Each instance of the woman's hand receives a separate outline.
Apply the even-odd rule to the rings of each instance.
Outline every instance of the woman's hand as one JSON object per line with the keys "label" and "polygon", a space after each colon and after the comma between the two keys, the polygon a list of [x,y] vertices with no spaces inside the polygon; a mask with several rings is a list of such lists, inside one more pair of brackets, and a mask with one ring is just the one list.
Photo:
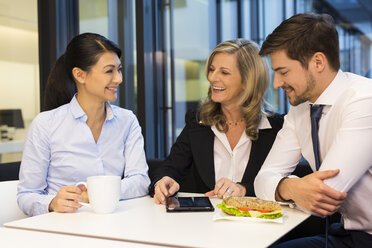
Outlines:
{"label": "woman's hand", "polygon": [[154,197],[155,203],[160,204],[165,204],[165,201],[166,197],[170,196],[177,192],[178,191],[180,187],[178,183],[173,179],[167,176],[165,176],[157,182],[156,181],[155,188],[155,192]]}
{"label": "woman's hand", "polygon": [[78,203],[82,201],[83,201],[82,191],[79,187],[75,186],[62,186],[56,196],[54,197],[49,206],[49,211],[52,212],[74,212],[83,205]]}
{"label": "woman's hand", "polygon": [[221,178],[216,184],[214,190],[205,193],[205,196],[211,197],[216,195],[219,198],[223,198],[223,196],[245,196],[246,192],[246,191],[245,187],[239,184],[235,183],[230,180],[226,178]]}

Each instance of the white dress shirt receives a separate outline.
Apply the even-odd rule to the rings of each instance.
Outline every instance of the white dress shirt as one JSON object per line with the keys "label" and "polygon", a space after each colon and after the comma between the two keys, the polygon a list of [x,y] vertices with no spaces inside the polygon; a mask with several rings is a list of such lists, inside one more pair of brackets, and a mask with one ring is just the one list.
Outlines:
{"label": "white dress shirt", "polygon": [[[340,70],[330,85],[319,97],[314,104],[325,104],[319,124],[319,145],[321,161],[320,171],[340,169],[340,174],[324,181],[329,186],[339,191],[348,193],[347,198],[342,205],[340,212],[343,218],[345,229],[364,230],[372,235],[372,215],[370,210],[372,190],[372,80],[350,73],[345,73]],[[279,132],[272,148],[254,183],[256,195],[262,199],[275,200],[275,190],[280,179],[288,175],[294,170],[302,154],[315,172],[315,160],[312,146],[309,101],[291,108],[285,119],[283,129]]]}
{"label": "white dress shirt", "polygon": [[99,138],[96,144],[90,129],[86,123],[88,118],[74,96],[71,102],[53,110],[40,113],[33,121],[28,130],[25,143],[20,171],[20,179],[17,197],[19,206],[26,215],[36,215],[48,212],[48,208],[50,203],[62,186],[73,185],[81,181],[86,181],[87,177],[98,175],[113,175],[124,176],[121,185],[121,199],[132,198],[147,195],[150,182],[147,172],[148,168],[143,147],[144,145],[141,129],[135,116],[132,112],[106,103],[106,118]]}
{"label": "white dress shirt", "polygon": [[[244,130],[236,146],[232,150],[228,140],[226,134],[217,130],[216,126],[212,126],[211,129],[215,134],[214,145],[214,156],[215,174],[215,178],[216,182],[220,179],[224,177],[229,179],[234,182],[241,182],[243,176],[247,166],[250,154],[252,142],[251,141]],[[272,128],[266,116],[263,116],[259,124],[258,129],[270,129]]]}

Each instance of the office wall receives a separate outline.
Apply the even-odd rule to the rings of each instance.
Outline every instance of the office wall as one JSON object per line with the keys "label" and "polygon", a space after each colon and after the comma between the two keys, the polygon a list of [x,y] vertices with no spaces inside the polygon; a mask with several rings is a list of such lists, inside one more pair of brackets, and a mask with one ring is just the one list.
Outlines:
{"label": "office wall", "polygon": [[37,0],[0,0],[0,108],[4,109],[9,108],[21,108],[26,126],[39,112],[40,107],[39,98],[39,82],[38,47]]}
{"label": "office wall", "polygon": [[37,31],[18,28],[17,27],[5,26],[0,25],[0,90],[0,108],[4,109],[9,108],[21,108],[26,125],[36,116],[40,109],[39,96],[39,76],[38,53],[38,35]]}

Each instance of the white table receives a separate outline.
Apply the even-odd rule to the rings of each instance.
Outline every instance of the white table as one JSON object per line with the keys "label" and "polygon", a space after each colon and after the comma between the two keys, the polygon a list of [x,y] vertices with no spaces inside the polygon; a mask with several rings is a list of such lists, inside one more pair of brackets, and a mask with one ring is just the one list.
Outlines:
{"label": "white table", "polygon": [[[146,244],[186,247],[256,247],[267,247],[310,216],[298,210],[284,207],[283,211],[286,216],[284,223],[260,223],[229,221],[225,220],[213,221],[214,212],[172,213],[166,213],[164,205],[156,205],[152,198],[149,196],[120,202],[119,206],[113,214],[99,215],[94,213],[88,208],[83,207],[75,213],[50,213],[4,224],[6,227],[76,235],[87,237],[101,238]],[[213,206],[222,201],[216,198],[211,198]]]}
{"label": "white table", "polygon": [[92,238],[77,236],[43,232],[25,230],[9,228],[4,228],[0,227],[0,240],[1,248],[64,248],[79,247],[100,248],[105,247],[112,248],[160,248],[160,246],[140,244],[129,242],[96,238]]}

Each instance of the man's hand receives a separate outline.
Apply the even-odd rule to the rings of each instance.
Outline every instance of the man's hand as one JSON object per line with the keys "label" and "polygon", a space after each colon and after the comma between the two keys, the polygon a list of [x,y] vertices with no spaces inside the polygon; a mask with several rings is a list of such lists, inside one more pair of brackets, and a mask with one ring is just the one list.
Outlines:
{"label": "man's hand", "polygon": [[154,197],[155,203],[160,204],[164,204],[165,206],[165,201],[166,197],[170,196],[177,192],[178,191],[180,187],[178,183],[173,179],[167,176],[165,176],[157,182],[156,183],[155,188],[155,192]]}
{"label": "man's hand", "polygon": [[281,196],[286,199],[290,199],[296,202],[300,206],[312,212],[320,215],[325,216],[331,215],[337,211],[347,196],[347,192],[342,192],[335,190],[328,186],[323,182],[326,179],[334,177],[339,173],[339,170],[329,170],[327,171],[318,171],[310,174],[302,178],[288,178],[283,180],[278,186],[277,190],[279,190]]}

